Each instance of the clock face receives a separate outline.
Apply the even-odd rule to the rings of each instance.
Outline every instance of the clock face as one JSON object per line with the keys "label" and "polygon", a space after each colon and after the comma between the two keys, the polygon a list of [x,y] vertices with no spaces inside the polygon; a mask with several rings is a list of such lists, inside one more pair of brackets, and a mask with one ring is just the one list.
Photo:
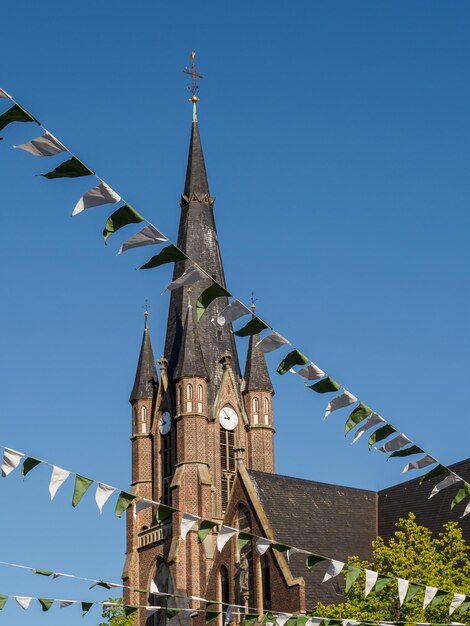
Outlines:
{"label": "clock face", "polygon": [[162,414],[159,421],[159,430],[161,434],[161,435],[165,435],[170,431],[171,425],[171,417],[170,412],[166,411],[162,413]]}
{"label": "clock face", "polygon": [[221,426],[225,429],[230,431],[235,429],[238,423],[238,416],[234,409],[228,406],[221,408],[219,415],[219,421]]}

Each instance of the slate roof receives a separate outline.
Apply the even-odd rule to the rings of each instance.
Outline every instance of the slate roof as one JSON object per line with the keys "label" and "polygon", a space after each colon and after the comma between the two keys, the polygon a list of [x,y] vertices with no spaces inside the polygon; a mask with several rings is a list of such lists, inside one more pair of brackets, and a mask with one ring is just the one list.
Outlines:
{"label": "slate roof", "polygon": [[256,345],[259,341],[259,336],[256,334],[250,337],[246,363],[244,380],[245,380],[244,391],[264,390],[274,392],[274,390],[268,371],[264,354]]}
{"label": "slate roof", "polygon": [[185,376],[197,376],[208,379],[208,374],[204,362],[201,346],[198,335],[196,322],[194,316],[194,310],[192,306],[188,306],[187,310],[181,347],[181,353],[174,372],[174,378],[175,380]]}
{"label": "slate roof", "polygon": [[149,399],[153,397],[158,385],[158,377],[149,333],[147,325],[147,317],[146,317],[144,330],[134,384],[129,401],[132,402],[138,399]]}
{"label": "slate roof", "polygon": [[[362,559],[369,559],[371,555],[371,544],[376,535],[376,492],[340,486],[273,474],[247,470],[278,541],[316,553],[344,560],[351,555],[357,555]],[[326,568],[326,564],[320,563],[314,567],[312,573],[308,572],[305,566],[305,555],[293,555],[290,560],[291,571],[295,577],[304,577],[306,585],[306,603],[308,609],[312,609],[318,601],[325,603],[340,602],[345,599],[335,591],[334,583],[344,584],[342,577],[321,584]]]}

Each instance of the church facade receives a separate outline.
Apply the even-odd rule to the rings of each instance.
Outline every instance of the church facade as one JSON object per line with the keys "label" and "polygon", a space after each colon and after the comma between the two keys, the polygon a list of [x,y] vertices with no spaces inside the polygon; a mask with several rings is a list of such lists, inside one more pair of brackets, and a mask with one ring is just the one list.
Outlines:
{"label": "church facade", "polygon": [[[440,493],[428,503],[428,489],[418,489],[417,479],[379,493],[282,476],[275,474],[273,388],[262,352],[256,346],[258,336],[250,337],[246,363],[242,373],[230,324],[220,325],[214,321],[227,304],[227,298],[216,298],[200,321],[196,321],[195,304],[201,292],[212,283],[203,278],[189,289],[181,287],[171,292],[164,351],[156,366],[146,317],[136,376],[130,399],[132,410],[132,489],[138,495],[218,523],[341,560],[354,553],[363,559],[371,557],[371,541],[378,535],[391,536],[396,520],[414,510],[420,522],[434,528],[447,519],[458,519],[458,512],[450,513]],[[130,509],[127,514],[127,546],[123,577],[126,586],[149,590],[153,580],[160,591],[181,596],[178,600],[158,598],[158,604],[197,609],[200,603],[189,595],[245,606],[261,612],[268,610],[290,612],[312,610],[317,601],[326,603],[344,600],[342,587],[336,582],[320,584],[325,570],[319,565],[310,574],[305,570],[305,555],[293,554],[288,562],[284,553],[269,550],[260,556],[251,541],[239,552],[235,540],[230,540],[222,552],[217,551],[212,534],[199,544],[196,529],[189,532],[184,542],[180,535],[181,512],[157,524],[154,510],[147,508],[135,515]],[[178,246],[222,285],[226,285],[214,217],[214,199],[210,194],[198,124],[193,120],[178,236]],[[144,605],[157,602],[148,593],[126,590],[125,603]],[[461,462],[454,470],[470,480],[470,461]],[[188,267],[188,260],[175,263],[173,279],[179,278]],[[149,619],[153,623],[165,624],[164,612]],[[140,616],[140,626],[144,625],[145,615]],[[465,533],[470,540],[467,520]]]}

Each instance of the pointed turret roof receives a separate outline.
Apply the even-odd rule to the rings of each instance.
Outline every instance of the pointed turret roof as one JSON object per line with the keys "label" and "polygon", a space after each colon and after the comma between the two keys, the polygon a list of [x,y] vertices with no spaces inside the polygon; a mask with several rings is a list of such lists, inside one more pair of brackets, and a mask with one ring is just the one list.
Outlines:
{"label": "pointed turret roof", "polygon": [[244,383],[245,381],[244,391],[264,390],[269,391],[274,393],[274,389],[268,372],[264,354],[256,345],[259,341],[259,336],[256,334],[250,337],[245,370]]}
{"label": "pointed turret roof", "polygon": [[189,304],[187,309],[179,357],[173,376],[174,380],[187,376],[196,376],[208,379],[207,370],[205,366],[204,359],[198,335],[197,325],[195,320],[193,307]]}
{"label": "pointed turret roof", "polygon": [[148,313],[146,310],[145,315],[145,323],[141,347],[134,385],[129,400],[131,403],[139,399],[148,399],[153,397],[156,392],[158,384],[158,378],[155,363],[148,327]]}
{"label": "pointed turret roof", "polygon": [[192,126],[187,166],[186,176],[184,190],[184,196],[189,199],[194,194],[200,197],[209,196],[209,188],[199,131],[197,122],[193,122]]}

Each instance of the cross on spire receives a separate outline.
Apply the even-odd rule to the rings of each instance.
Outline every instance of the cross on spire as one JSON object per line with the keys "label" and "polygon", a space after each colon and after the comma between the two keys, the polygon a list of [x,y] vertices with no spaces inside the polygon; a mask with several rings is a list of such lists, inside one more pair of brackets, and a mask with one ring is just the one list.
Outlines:
{"label": "cross on spire", "polygon": [[191,77],[192,81],[192,85],[188,87],[192,94],[190,100],[193,104],[193,122],[197,122],[197,111],[196,106],[199,99],[197,94],[199,93],[198,79],[203,78],[202,74],[199,74],[196,70],[195,60],[196,52],[192,51],[189,59],[191,63],[191,68],[185,67],[182,71]]}

